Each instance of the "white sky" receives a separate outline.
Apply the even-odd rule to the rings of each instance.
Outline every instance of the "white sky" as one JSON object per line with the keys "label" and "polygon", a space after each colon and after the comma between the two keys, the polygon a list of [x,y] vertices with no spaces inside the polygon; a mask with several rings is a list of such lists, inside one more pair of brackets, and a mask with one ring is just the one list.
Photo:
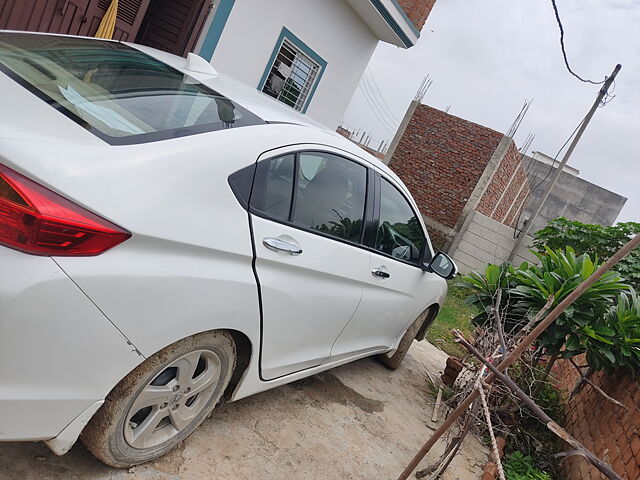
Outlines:
{"label": "white sky", "polygon": [[[434,82],[422,102],[443,110],[451,104],[449,113],[506,133],[526,99],[535,99],[515,138],[520,148],[529,132],[536,135],[530,151],[540,151],[553,157],[593,103],[599,87],[580,82],[565,69],[559,42],[559,32],[550,0],[437,0],[417,45],[407,50],[380,43],[368,67],[393,115],[398,119],[402,118],[423,77],[429,73]],[[579,169],[581,177],[629,198],[617,221],[640,221],[640,0],[556,0],[565,31],[565,44],[570,64],[575,72],[585,78],[598,81],[610,74],[617,62],[623,65],[616,81],[615,99],[605,107],[599,108],[568,163]],[[344,124],[351,129],[366,129],[373,134],[372,147],[377,147],[383,139],[390,140],[393,135],[374,114],[358,88],[344,117]]]}

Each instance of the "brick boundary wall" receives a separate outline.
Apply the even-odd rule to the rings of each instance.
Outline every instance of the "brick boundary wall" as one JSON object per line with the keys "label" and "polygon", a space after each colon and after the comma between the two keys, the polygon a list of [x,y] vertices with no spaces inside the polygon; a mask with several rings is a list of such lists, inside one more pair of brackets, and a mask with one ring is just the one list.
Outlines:
{"label": "brick boundary wall", "polygon": [[[627,480],[640,480],[640,380],[631,378],[624,372],[609,374],[598,372],[590,379],[609,395],[628,407],[627,411],[611,403],[587,385],[567,403],[565,425],[568,431],[599,457],[607,461],[617,473]],[[567,480],[600,480],[605,478],[581,456],[571,456],[563,462],[564,470]],[[561,388],[568,394],[572,389],[579,377],[575,368],[567,361],[559,361],[553,371]],[[578,359],[577,364],[583,364],[585,359]]]}

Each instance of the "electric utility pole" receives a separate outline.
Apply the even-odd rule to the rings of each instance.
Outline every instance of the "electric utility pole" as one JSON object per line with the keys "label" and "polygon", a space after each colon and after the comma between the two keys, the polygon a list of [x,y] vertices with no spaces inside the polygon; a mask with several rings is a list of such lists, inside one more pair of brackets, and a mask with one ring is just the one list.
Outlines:
{"label": "electric utility pole", "polygon": [[544,193],[537,203],[532,215],[524,225],[508,258],[508,261],[512,261],[525,239],[532,225],[534,220],[539,214],[543,206],[569,159],[593,115],[607,93],[609,88],[622,67],[619,63],[614,69],[610,77],[607,78],[599,92],[597,98],[581,124],[571,144],[565,154],[560,164],[556,169],[553,176],[549,182],[548,186]]}

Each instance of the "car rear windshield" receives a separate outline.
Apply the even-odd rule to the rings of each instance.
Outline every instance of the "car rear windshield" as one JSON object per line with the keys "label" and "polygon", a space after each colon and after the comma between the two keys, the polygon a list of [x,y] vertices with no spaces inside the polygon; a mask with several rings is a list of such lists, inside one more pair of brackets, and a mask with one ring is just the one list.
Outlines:
{"label": "car rear windshield", "polygon": [[9,32],[0,32],[0,70],[68,117],[112,145],[142,143],[230,128],[265,123],[254,114],[191,77],[144,53],[124,44],[110,41],[71,37]]}

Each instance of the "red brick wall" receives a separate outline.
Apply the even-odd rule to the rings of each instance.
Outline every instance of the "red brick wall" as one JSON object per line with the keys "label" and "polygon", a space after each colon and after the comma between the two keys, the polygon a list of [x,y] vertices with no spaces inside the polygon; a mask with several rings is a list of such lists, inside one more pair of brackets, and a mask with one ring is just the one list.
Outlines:
{"label": "red brick wall", "polygon": [[432,246],[435,251],[440,251],[444,250],[444,247],[449,239],[449,237],[445,234],[432,227],[428,228],[429,236]]}
{"label": "red brick wall", "polygon": [[[514,142],[510,142],[506,152],[484,195],[481,199],[478,205],[477,211],[497,221],[512,226],[507,218],[517,197],[522,195],[521,189],[527,180],[521,160],[521,156]],[[528,183],[522,188],[528,192]],[[513,221],[513,214],[510,219]]]}
{"label": "red brick wall", "polygon": [[[566,429],[595,454],[608,462],[617,473],[627,480],[640,480],[640,383],[638,379],[633,379],[624,373],[605,375],[599,371],[591,380],[609,395],[627,406],[627,411],[609,402],[587,385],[569,401],[566,410]],[[603,478],[600,473],[581,457],[574,456],[564,460],[564,469],[568,480],[599,480]],[[578,378],[578,373],[569,362],[561,361],[555,371],[556,377],[563,388],[570,391]]]}
{"label": "red brick wall", "polygon": [[453,228],[471,194],[503,135],[496,131],[454,116],[425,105],[419,104],[394,152],[390,166],[408,187],[417,202],[422,214],[447,226]]}
{"label": "red brick wall", "polygon": [[522,180],[527,183],[520,193],[514,201],[510,209],[504,222],[507,225],[516,229],[519,218],[518,218],[521,211],[524,207],[524,203],[527,197],[530,192],[530,185],[525,175]]}
{"label": "red brick wall", "polygon": [[399,0],[399,3],[409,18],[414,24],[418,30],[421,30],[434,5],[436,0]]}

